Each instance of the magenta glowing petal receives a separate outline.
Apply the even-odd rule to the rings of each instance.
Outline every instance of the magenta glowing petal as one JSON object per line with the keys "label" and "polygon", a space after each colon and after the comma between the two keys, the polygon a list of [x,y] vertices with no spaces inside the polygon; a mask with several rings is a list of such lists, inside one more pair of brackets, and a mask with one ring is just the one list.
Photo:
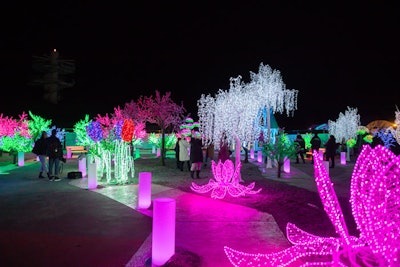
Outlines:
{"label": "magenta glowing petal", "polygon": [[400,183],[399,179],[400,169],[400,156],[396,156],[388,149],[382,146],[377,146],[373,149],[366,144],[360,154],[355,165],[351,181],[351,191],[350,200],[355,221],[360,232],[360,238],[349,235],[338,200],[327,172],[316,152],[314,154],[315,179],[322,203],[327,214],[334,226],[339,237],[321,237],[310,234],[298,228],[293,224],[288,223],[286,230],[288,239],[294,246],[276,253],[262,254],[247,253],[235,250],[226,246],[223,248],[230,262],[235,266],[367,266],[390,267],[399,266],[400,227]]}
{"label": "magenta glowing petal", "polygon": [[198,193],[206,193],[211,191],[211,198],[219,199],[223,199],[226,195],[226,193],[234,197],[244,196],[247,194],[254,194],[259,193],[262,189],[254,190],[255,182],[253,182],[246,186],[240,184],[238,176],[240,172],[241,162],[239,162],[236,168],[231,160],[226,160],[223,164],[220,160],[217,165],[214,160],[212,163],[212,170],[215,180],[210,179],[208,183],[204,185],[199,185],[193,182],[191,186],[192,190]]}

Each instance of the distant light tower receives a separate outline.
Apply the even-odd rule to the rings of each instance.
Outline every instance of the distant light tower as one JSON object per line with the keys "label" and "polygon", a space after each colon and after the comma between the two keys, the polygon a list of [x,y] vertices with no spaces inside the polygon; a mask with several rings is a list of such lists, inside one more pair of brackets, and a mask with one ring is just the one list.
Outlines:
{"label": "distant light tower", "polygon": [[53,104],[58,104],[61,99],[61,89],[68,88],[74,86],[75,82],[72,78],[68,76],[75,72],[75,62],[72,60],[65,60],[59,59],[59,52],[54,48],[50,55],[38,56],[33,56],[34,59],[33,64],[33,69],[42,75],[34,80],[30,84],[44,87],[44,93],[43,98],[47,101]]}

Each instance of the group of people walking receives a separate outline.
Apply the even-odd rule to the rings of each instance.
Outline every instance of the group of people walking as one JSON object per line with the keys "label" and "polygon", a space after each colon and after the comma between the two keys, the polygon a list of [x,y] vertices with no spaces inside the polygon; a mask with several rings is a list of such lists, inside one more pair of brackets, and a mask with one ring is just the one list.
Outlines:
{"label": "group of people walking", "polygon": [[185,164],[190,172],[192,178],[200,178],[200,174],[204,158],[203,155],[203,147],[202,142],[200,136],[198,132],[193,132],[192,136],[189,143],[186,138],[179,137],[176,143],[175,148],[177,164],[177,168],[183,171]]}
{"label": "group of people walking", "polygon": [[[330,168],[334,168],[335,166],[335,160],[336,152],[339,146],[334,135],[330,135],[328,141],[324,144],[325,150],[325,156],[326,160],[330,162]],[[304,155],[306,152],[306,146],[304,138],[299,134],[298,133],[295,140],[294,140],[297,145],[297,151],[296,162],[298,165],[299,161],[299,157],[302,161],[304,165],[305,161]],[[313,155],[315,151],[319,152],[320,147],[321,149],[322,142],[320,138],[317,133],[314,133],[314,134],[310,141],[312,154],[312,163],[314,163],[314,159]]]}
{"label": "group of people walking", "polygon": [[60,160],[64,159],[63,158],[63,148],[60,139],[56,135],[58,130],[53,129],[50,136],[48,136],[47,132],[43,131],[39,139],[35,143],[32,152],[38,156],[40,163],[40,170],[38,178],[41,179],[46,177],[43,175],[47,175],[47,178],[51,181],[60,181],[59,174]]}

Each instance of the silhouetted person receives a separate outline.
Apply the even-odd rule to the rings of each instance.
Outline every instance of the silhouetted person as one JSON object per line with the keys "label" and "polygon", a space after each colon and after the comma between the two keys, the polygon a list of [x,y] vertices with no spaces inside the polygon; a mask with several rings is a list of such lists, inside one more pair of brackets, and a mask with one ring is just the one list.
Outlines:
{"label": "silhouetted person", "polygon": [[193,138],[191,139],[190,146],[190,154],[191,170],[190,168],[191,174],[191,178],[194,178],[194,173],[196,173],[196,178],[200,178],[200,173],[203,160],[202,142],[197,133],[195,133]]}
{"label": "silhouetted person", "polygon": [[325,144],[325,150],[326,148],[325,156],[326,154],[326,159],[328,162],[331,161],[330,168],[334,168],[335,166],[335,161],[336,151],[338,147],[338,145],[334,136],[332,135],[330,135],[328,140]]}
{"label": "silhouetted person", "polygon": [[227,138],[225,134],[224,133],[222,138],[221,139],[218,154],[218,163],[220,160],[222,164],[223,163],[230,158],[230,152],[228,143]]}
{"label": "silhouetted person", "polygon": [[38,178],[45,178],[45,176],[43,176],[43,173],[47,174],[48,178],[49,177],[47,161],[47,140],[46,140],[48,136],[46,131],[42,131],[41,137],[35,142],[32,152],[38,156],[40,163],[40,172]]}
{"label": "silhouetted person", "polygon": [[302,161],[304,165],[305,164],[305,160],[304,155],[306,152],[305,140],[303,138],[299,133],[296,137],[297,138],[293,141],[296,143],[296,162],[298,165],[300,157]]}
{"label": "silhouetted person", "polygon": [[317,151],[319,154],[319,149],[321,146],[321,140],[316,132],[315,134],[314,132],[314,136],[312,137],[310,141],[311,145],[312,155],[312,163],[314,163],[314,151]]}
{"label": "silhouetted person", "polygon": [[214,144],[212,143],[208,145],[206,149],[205,157],[204,166],[207,166],[208,162],[208,159],[213,160],[214,158],[214,152],[215,154],[214,148]]}
{"label": "silhouetted person", "polygon": [[178,136],[177,141],[175,145],[175,148],[174,148],[176,160],[177,168],[180,169],[179,151],[179,141],[182,139],[179,137]]}
{"label": "silhouetted person", "polygon": [[49,158],[49,180],[52,181],[59,181],[62,180],[58,177],[59,173],[59,168],[60,160],[63,156],[63,150],[61,142],[57,136],[56,137],[57,130],[53,129],[51,133],[51,136],[46,139],[47,141],[47,155]]}

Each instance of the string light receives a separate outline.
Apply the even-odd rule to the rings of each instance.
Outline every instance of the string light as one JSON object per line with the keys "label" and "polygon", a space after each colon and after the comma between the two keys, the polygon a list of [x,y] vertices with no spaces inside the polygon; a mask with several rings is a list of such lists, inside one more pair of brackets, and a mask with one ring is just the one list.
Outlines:
{"label": "string light", "polygon": [[246,186],[239,183],[238,175],[240,174],[241,162],[235,167],[232,161],[228,159],[223,164],[220,160],[217,165],[213,159],[212,164],[212,170],[214,179],[210,179],[208,183],[204,185],[199,185],[193,182],[192,183],[191,188],[194,192],[201,193],[206,193],[211,191],[211,198],[219,199],[223,199],[228,192],[232,197],[239,197],[244,196],[247,194],[256,194],[260,192],[261,188],[257,190],[252,190],[255,186],[255,181]]}
{"label": "string light", "polygon": [[354,218],[360,233],[359,238],[349,235],[345,222],[333,185],[321,160],[318,156],[318,152],[314,152],[314,163],[315,179],[324,209],[334,226],[339,237],[319,237],[306,232],[300,229],[293,224],[288,223],[286,230],[287,237],[293,246],[276,253],[261,254],[247,253],[225,246],[224,250],[230,262],[235,266],[297,266],[301,263],[301,266],[368,266],[391,267],[399,266],[400,228],[400,156],[396,156],[386,147],[379,145],[373,148],[365,144],[355,164],[351,179],[350,192],[350,201]]}

